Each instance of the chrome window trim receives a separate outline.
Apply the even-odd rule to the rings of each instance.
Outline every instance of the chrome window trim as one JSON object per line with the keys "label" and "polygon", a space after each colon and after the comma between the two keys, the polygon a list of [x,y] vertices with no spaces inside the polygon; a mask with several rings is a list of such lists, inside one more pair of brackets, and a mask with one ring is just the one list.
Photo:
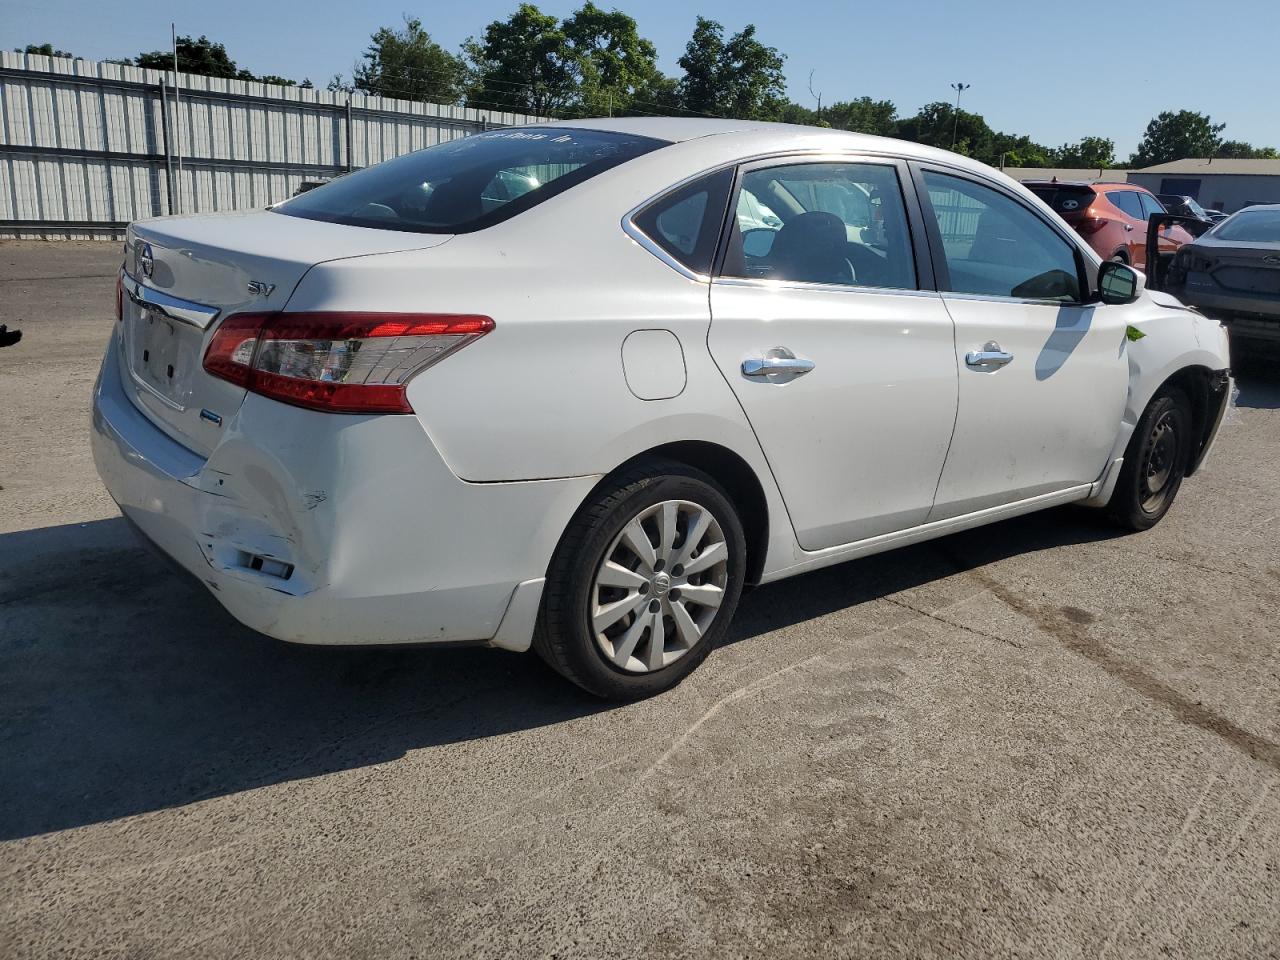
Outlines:
{"label": "chrome window trim", "polygon": [[947,299],[966,300],[1043,306],[1085,308],[1096,307],[1097,303],[1084,302],[1075,300],[1067,301],[1056,299],[1039,299],[965,292],[940,291],[940,295]]}
{"label": "chrome window trim", "polygon": [[807,162],[855,162],[858,157],[871,162],[894,163],[907,159],[889,152],[881,153],[863,150],[844,152],[833,152],[829,150],[798,150],[781,152],[773,151],[746,156],[705,168],[670,185],[650,196],[627,212],[621,219],[621,227],[625,234],[662,262],[687,279],[701,283],[710,283],[713,277],[692,270],[672,256],[635,224],[634,218],[651,204],[697,180],[725,170],[734,170],[755,163],[777,159],[801,159]]}
{"label": "chrome window trim", "polygon": [[[1068,227],[1045,217],[1042,211],[1031,205],[1012,186],[1027,188],[1003,175],[999,178],[953,163],[947,158],[924,158],[906,155],[903,151],[856,149],[842,150],[802,148],[794,150],[772,150],[749,155],[707,167],[664,188],[635,206],[621,218],[621,226],[625,234],[658,259],[687,279],[702,283],[712,283],[712,277],[692,271],[670,255],[633,222],[633,218],[650,204],[700,178],[727,169],[737,169],[772,161],[801,160],[805,162],[876,162],[908,165],[907,178],[899,182],[904,192],[915,175],[913,169],[936,168],[942,172],[967,178],[997,191],[1024,207],[1096,268],[1103,260]],[[1061,301],[1024,301],[1017,298],[992,296],[978,298],[1012,302],[1057,303]],[[894,288],[876,288],[904,292],[950,293],[936,290],[905,291]],[[927,217],[921,200],[921,215]],[[829,285],[805,284],[824,287]],[[723,278],[715,277],[715,283]]]}
{"label": "chrome window trim", "polygon": [[632,217],[655,200],[673,191],[668,190],[630,211],[622,220],[623,232],[652,255],[685,278],[700,283],[709,283],[710,276],[695,272],[673,257],[634,223]]}
{"label": "chrome window trim", "polygon": [[930,289],[885,287],[792,280],[773,280],[766,278],[746,278],[718,276],[712,280],[713,285],[722,286],[744,287],[769,290],[779,289],[816,292],[905,296],[924,296],[936,298],[942,296],[938,291]]}
{"label": "chrome window trim", "polygon": [[172,320],[204,330],[216,319],[221,309],[182,299],[145,285],[139,280],[127,272],[123,271],[124,280],[122,286],[131,301],[144,309],[153,310]]}

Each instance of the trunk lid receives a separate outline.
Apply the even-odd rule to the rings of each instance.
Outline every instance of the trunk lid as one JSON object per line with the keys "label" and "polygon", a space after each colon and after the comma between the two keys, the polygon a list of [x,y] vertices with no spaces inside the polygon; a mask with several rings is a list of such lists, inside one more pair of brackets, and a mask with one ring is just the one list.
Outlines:
{"label": "trunk lid", "polygon": [[126,241],[123,315],[119,334],[122,381],[136,406],[162,431],[195,452],[207,456],[219,442],[224,426],[241,406],[246,390],[206,373],[201,363],[209,338],[222,320],[234,313],[282,310],[305,273],[318,262],[432,247],[447,241],[451,236],[407,233],[317,222],[260,210],[236,214],[166,218],[136,223],[129,228]]}
{"label": "trunk lid", "polygon": [[1215,238],[1205,238],[1189,247],[1192,254],[1219,285],[1229,290],[1247,294],[1280,295],[1280,244],[1262,244],[1246,241],[1226,241]]}

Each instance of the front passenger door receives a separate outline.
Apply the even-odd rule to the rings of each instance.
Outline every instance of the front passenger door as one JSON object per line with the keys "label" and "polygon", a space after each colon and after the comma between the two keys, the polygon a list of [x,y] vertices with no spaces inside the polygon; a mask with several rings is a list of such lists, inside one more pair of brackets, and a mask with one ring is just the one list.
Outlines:
{"label": "front passenger door", "polygon": [[1009,192],[950,171],[916,168],[926,203],[936,277],[956,329],[959,405],[955,431],[929,521],[949,518],[1094,482],[1104,470],[1119,428],[1127,393],[1126,307],[1090,303],[1080,253],[1066,235]]}

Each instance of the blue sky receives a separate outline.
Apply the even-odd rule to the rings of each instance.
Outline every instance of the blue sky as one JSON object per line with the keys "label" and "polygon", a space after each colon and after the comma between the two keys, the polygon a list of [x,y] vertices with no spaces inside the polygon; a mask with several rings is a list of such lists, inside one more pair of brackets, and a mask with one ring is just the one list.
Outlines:
{"label": "blue sky", "polygon": [[[762,40],[787,54],[786,71],[793,99],[809,105],[809,72],[826,102],[866,95],[895,101],[901,115],[910,115],[923,103],[951,97],[950,81],[971,83],[961,105],[983,115],[992,127],[1054,145],[1090,134],[1112,137],[1122,160],[1135,146],[1150,118],[1164,109],[1195,109],[1227,123],[1226,137],[1280,147],[1280,86],[1275,69],[1280,55],[1280,0],[1170,0],[1134,5],[1026,0],[868,0],[859,3],[792,0],[764,4],[707,0],[694,4],[673,0],[596,1],[601,7],[619,6],[637,19],[642,33],[657,45],[662,66],[673,74],[698,13],[722,22],[730,33],[753,21]],[[515,8],[518,0],[479,0],[411,6],[404,0],[314,0],[289,5],[247,0],[171,0],[163,4],[123,4],[86,0],[0,0],[0,44],[7,48],[43,41],[92,59],[121,56],[168,46],[168,20],[175,19],[180,33],[203,34],[225,43],[231,56],[244,68],[325,83],[334,72],[348,74],[376,27],[399,24],[406,10],[420,17],[435,39],[450,49]],[[573,1],[539,3],[545,11],[564,16],[581,4]]]}

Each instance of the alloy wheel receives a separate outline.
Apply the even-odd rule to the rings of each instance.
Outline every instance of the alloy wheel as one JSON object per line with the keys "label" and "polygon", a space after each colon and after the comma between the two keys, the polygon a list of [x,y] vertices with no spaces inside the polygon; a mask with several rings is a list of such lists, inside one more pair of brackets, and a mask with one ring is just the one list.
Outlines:
{"label": "alloy wheel", "polygon": [[669,499],[645,508],[627,522],[606,551],[592,583],[590,608],[591,631],[602,654],[614,667],[632,673],[648,673],[667,667],[692,650],[715,619],[723,601],[728,580],[729,548],[722,529],[710,510],[694,502]]}

